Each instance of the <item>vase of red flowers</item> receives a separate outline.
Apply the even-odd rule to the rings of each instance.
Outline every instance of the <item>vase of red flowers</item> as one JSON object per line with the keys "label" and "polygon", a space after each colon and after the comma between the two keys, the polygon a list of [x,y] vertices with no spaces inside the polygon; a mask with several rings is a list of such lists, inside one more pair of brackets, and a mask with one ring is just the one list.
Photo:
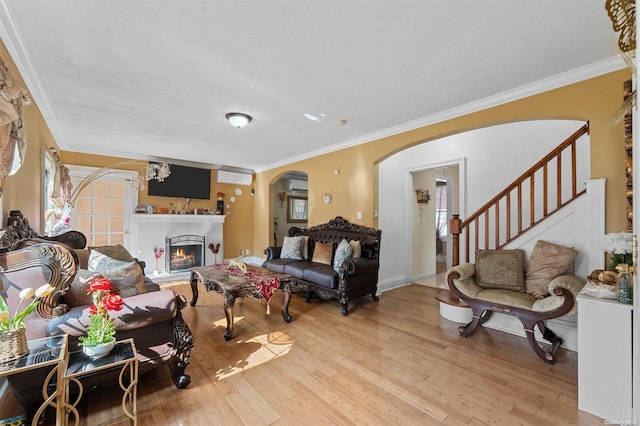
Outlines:
{"label": "vase of red flowers", "polygon": [[124,303],[123,299],[119,295],[112,293],[113,287],[109,278],[96,278],[89,282],[88,294],[92,295],[93,304],[89,308],[90,318],[90,323],[87,329],[87,334],[79,338],[82,344],[84,353],[93,359],[97,359],[106,355],[112,350],[115,345],[115,334],[116,330],[110,312],[116,312],[122,310]]}

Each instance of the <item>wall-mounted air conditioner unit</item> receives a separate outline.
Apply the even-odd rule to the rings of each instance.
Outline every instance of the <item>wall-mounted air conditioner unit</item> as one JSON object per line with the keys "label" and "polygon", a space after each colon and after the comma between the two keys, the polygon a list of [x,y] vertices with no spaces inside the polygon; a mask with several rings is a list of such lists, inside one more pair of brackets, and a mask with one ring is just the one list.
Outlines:
{"label": "wall-mounted air conditioner unit", "polygon": [[299,180],[295,179],[291,179],[287,181],[287,190],[290,191],[307,191],[308,189],[308,182],[306,181]]}
{"label": "wall-mounted air conditioner unit", "polygon": [[217,183],[223,183],[243,185],[251,185],[252,181],[252,174],[235,172],[226,171],[222,170],[217,170]]}

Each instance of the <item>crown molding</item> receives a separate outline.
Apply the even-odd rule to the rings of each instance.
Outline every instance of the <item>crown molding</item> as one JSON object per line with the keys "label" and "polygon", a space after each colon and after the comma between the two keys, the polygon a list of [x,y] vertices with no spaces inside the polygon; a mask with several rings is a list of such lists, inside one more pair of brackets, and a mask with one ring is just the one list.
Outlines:
{"label": "crown molding", "polygon": [[[217,165],[213,168],[241,170],[255,173],[269,170],[289,164],[373,141],[462,116],[575,83],[625,68],[626,64],[619,55],[611,58],[560,74],[476,101],[438,113],[332,145],[291,157],[269,165],[253,169],[249,168],[239,168]],[[58,124],[48,99],[32,66],[21,36],[5,0],[0,0],[0,36],[13,60],[39,109],[55,141],[62,147],[65,140],[63,132]],[[108,155],[124,156],[114,152]],[[103,152],[95,154],[107,155]]]}
{"label": "crown molding", "polygon": [[6,0],[0,0],[0,37],[19,71],[27,87],[28,91],[38,107],[54,139],[59,145],[64,139],[64,135],[58,124],[47,97],[37,76],[31,63],[22,39],[11,12],[7,5]]}
{"label": "crown molding", "polygon": [[619,55],[611,58],[569,71],[532,83],[454,108],[415,120],[391,127],[353,139],[282,160],[262,168],[256,168],[256,172],[262,172],[296,162],[377,140],[463,116],[555,89],[602,75],[622,69],[626,67],[624,60]]}

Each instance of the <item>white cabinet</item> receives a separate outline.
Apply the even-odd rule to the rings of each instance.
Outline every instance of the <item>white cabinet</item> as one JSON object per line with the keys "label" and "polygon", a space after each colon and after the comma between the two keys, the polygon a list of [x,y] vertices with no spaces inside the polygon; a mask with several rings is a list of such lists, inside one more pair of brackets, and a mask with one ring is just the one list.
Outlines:
{"label": "white cabinet", "polygon": [[593,298],[579,294],[578,299],[578,408],[607,420],[623,421],[632,419],[632,348],[633,338],[632,334],[633,306],[621,304],[614,300]]}

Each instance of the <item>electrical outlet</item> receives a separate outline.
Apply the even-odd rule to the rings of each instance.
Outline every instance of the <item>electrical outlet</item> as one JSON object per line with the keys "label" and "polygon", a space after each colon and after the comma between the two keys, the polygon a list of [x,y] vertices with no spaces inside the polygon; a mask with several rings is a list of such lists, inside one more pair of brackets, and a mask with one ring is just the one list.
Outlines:
{"label": "electrical outlet", "polygon": [[249,256],[250,250],[248,249],[245,250],[245,255],[248,256]]}
{"label": "electrical outlet", "polygon": [[356,219],[358,219],[358,220],[362,219],[362,212],[358,211],[357,213],[356,211]]}

